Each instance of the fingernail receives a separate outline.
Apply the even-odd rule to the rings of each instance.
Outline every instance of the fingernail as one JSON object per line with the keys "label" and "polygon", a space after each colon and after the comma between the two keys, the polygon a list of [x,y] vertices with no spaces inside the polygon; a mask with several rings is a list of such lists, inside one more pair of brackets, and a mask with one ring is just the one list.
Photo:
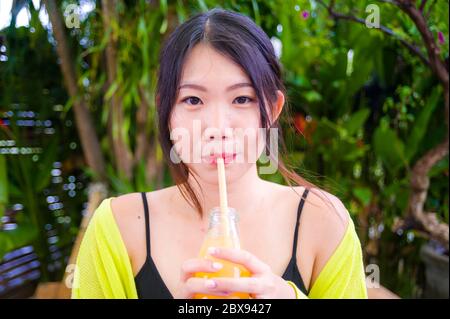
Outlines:
{"label": "fingernail", "polygon": [[216,254],[218,251],[219,250],[215,247],[211,247],[208,249],[208,253],[212,255]]}
{"label": "fingernail", "polygon": [[217,262],[213,262],[212,266],[213,268],[218,270],[223,268],[223,265],[221,263]]}
{"label": "fingernail", "polygon": [[206,287],[209,288],[215,288],[217,285],[215,281],[213,280],[207,280],[205,284]]}

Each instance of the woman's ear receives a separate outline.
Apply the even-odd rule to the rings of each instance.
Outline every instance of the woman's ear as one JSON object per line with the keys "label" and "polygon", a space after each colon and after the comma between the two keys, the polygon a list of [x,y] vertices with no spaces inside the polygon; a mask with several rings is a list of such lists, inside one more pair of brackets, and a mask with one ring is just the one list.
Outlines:
{"label": "woman's ear", "polygon": [[274,106],[273,115],[273,122],[275,122],[279,117],[283,109],[285,101],[285,97],[281,90],[277,90],[277,99]]}

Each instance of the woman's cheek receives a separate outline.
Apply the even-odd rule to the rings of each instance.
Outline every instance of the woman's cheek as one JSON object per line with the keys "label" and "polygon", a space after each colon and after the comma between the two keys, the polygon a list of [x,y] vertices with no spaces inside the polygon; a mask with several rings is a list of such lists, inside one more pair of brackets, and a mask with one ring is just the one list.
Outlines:
{"label": "woman's cheek", "polygon": [[264,148],[264,131],[260,128],[260,124],[259,113],[252,112],[246,116],[241,118],[246,120],[239,123],[242,132],[238,138],[238,143],[244,159],[245,163],[255,163],[258,159]]}
{"label": "woman's cheek", "polygon": [[[190,121],[187,119],[174,112],[172,115],[170,122],[170,137],[172,142],[171,159],[176,159],[177,163],[181,159],[184,163],[188,163],[191,161],[192,145],[192,127],[190,127],[192,121]],[[175,151],[176,155],[174,154],[172,155]]]}

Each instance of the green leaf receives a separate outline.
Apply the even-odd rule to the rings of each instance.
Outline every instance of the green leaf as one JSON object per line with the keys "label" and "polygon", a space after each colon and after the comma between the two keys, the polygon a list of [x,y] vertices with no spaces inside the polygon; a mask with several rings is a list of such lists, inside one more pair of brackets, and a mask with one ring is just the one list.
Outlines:
{"label": "green leaf", "polygon": [[148,186],[146,180],[146,171],[145,162],[144,160],[140,160],[136,168],[137,172],[136,173],[136,189],[141,192],[143,191],[147,191]]}
{"label": "green leaf", "polygon": [[160,33],[162,34],[166,32],[168,25],[168,19],[166,18],[165,17],[161,25],[160,29]]}
{"label": "green leaf", "polygon": [[366,108],[364,108],[351,115],[349,119],[345,121],[343,125],[346,130],[348,135],[351,136],[353,135],[363,126],[367,119],[370,114],[370,110]]}
{"label": "green leaf", "polygon": [[370,204],[372,197],[372,192],[370,188],[364,187],[357,187],[353,189],[353,193],[356,198],[365,206],[367,206]]}
{"label": "green leaf", "polygon": [[124,180],[123,180],[116,174],[112,165],[108,164],[107,169],[108,177],[111,183],[113,189],[116,193],[123,194],[129,193],[135,191],[134,187],[128,182]]}
{"label": "green leaf", "polygon": [[252,0],[252,5],[254,13],[255,19],[256,24],[261,25],[261,19],[260,12],[258,4],[256,0]]}
{"label": "green leaf", "polygon": [[70,97],[67,101],[65,105],[64,104],[63,113],[65,114],[69,112],[69,111],[72,107],[74,103],[75,98],[74,97]]}
{"label": "green leaf", "polygon": [[56,158],[58,145],[58,141],[55,137],[50,144],[45,147],[45,151],[41,154],[40,153],[40,158],[37,164],[38,169],[33,179],[34,191],[39,192],[49,185],[51,178],[51,172],[53,163]]}
{"label": "green leaf", "polygon": [[108,101],[116,91],[118,89],[119,85],[118,81],[114,81],[110,86],[107,91],[104,98],[105,98],[105,101]]}
{"label": "green leaf", "polygon": [[160,1],[159,2],[160,8],[162,13],[166,16],[168,11],[167,0],[162,0]]}
{"label": "green leaf", "polygon": [[167,0],[161,0],[160,3],[160,8],[161,12],[163,15],[164,19],[159,30],[160,34],[162,34],[166,32],[168,24],[168,7]]}
{"label": "green leaf", "polygon": [[176,9],[178,19],[180,23],[182,23],[186,20],[187,14],[185,10],[184,5],[182,2],[182,0],[177,0]]}
{"label": "green leaf", "polygon": [[7,169],[6,167],[6,159],[4,155],[0,154],[0,217],[4,216],[6,205],[8,202],[8,196],[9,198],[8,191]]}
{"label": "green leaf", "polygon": [[[4,205],[9,202],[8,201],[8,184],[7,171],[6,160],[6,156],[2,154],[0,154],[0,205]],[[1,210],[0,213],[0,217],[2,213],[2,211]]]}
{"label": "green leaf", "polygon": [[202,12],[204,12],[208,11],[208,7],[205,2],[204,0],[197,0],[198,5]]}
{"label": "green leaf", "polygon": [[8,192],[9,190],[9,195],[13,196],[14,197],[19,197],[23,196],[23,192],[13,183],[9,183],[8,188],[9,186]]}
{"label": "green leaf", "polygon": [[292,30],[291,25],[292,20],[289,13],[293,10],[287,3],[289,1],[282,1],[280,6],[281,8],[280,24],[281,24],[283,29],[281,33],[281,39],[283,47],[282,51],[282,55],[281,60],[288,69],[294,60],[293,57],[293,47],[294,43]]}
{"label": "green leaf", "polygon": [[304,94],[305,99],[309,102],[320,102],[322,100],[322,96],[316,91],[312,90],[307,92]]}
{"label": "green leaf", "polygon": [[401,167],[406,166],[406,161],[404,153],[404,145],[402,141],[398,138],[395,132],[391,129],[387,127],[379,126],[376,130],[373,137],[373,144],[376,155],[378,155],[385,165],[388,170],[394,174]]}
{"label": "green leaf", "polygon": [[412,131],[407,140],[406,149],[405,155],[409,163],[417,151],[427,131],[429,121],[437,105],[441,95],[441,90],[435,89],[431,95],[429,101],[425,107],[421,111],[414,124]]}
{"label": "green leaf", "polygon": [[448,172],[449,168],[449,157],[447,154],[447,156],[435,164],[430,170],[428,174],[428,175],[430,178],[438,176],[445,172],[449,173]]}
{"label": "green leaf", "polygon": [[38,234],[37,229],[33,225],[29,224],[20,224],[16,229],[7,231],[0,231],[0,261],[2,260],[5,254],[11,251],[19,248],[31,243],[36,239]]}

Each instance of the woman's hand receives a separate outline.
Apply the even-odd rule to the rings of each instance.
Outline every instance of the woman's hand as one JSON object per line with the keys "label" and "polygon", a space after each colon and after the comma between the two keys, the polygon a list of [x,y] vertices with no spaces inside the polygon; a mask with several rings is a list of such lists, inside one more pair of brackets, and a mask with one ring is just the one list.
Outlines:
{"label": "woman's hand", "polygon": [[232,278],[211,278],[208,283],[215,286],[208,289],[207,293],[211,295],[219,295],[224,292],[230,293],[235,292],[249,293],[253,299],[295,299],[296,295],[293,289],[284,279],[273,273],[270,267],[248,251],[239,249],[223,248],[209,248],[208,253],[213,257],[229,261],[243,266],[252,273],[252,277]]}
{"label": "woman's hand", "polygon": [[210,248],[208,253],[215,258],[229,261],[244,266],[252,275],[252,277],[231,278],[217,277],[210,279],[199,278],[193,277],[195,273],[201,272],[208,273],[215,273],[223,267],[222,263],[203,258],[196,258],[187,260],[182,264],[180,277],[180,281],[175,298],[180,299],[184,299],[193,298],[195,294],[205,294],[226,297],[235,292],[248,293],[252,298],[259,299],[296,299],[295,290],[283,279],[273,273],[270,267],[248,251],[238,249],[220,248]]}
{"label": "woman's hand", "polygon": [[[206,259],[202,258],[195,258],[187,260],[182,264],[179,285],[176,293],[173,298],[180,299],[186,299],[193,298],[195,294],[199,293],[204,294],[210,294],[211,290],[207,287],[208,280],[203,278],[199,278],[193,277],[195,273],[201,272],[206,273],[212,273],[216,272],[224,266],[221,263]],[[228,292],[219,292],[215,291],[214,295],[226,297],[231,293]]]}

